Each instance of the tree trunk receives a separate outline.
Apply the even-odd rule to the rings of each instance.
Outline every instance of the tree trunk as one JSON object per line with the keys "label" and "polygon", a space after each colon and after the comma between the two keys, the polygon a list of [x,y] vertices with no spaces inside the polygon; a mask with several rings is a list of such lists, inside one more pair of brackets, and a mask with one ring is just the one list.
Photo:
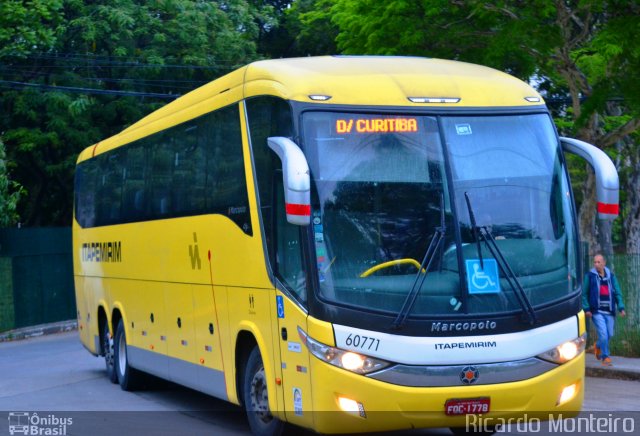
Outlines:
{"label": "tree trunk", "polygon": [[613,253],[612,231],[613,227],[611,220],[600,220],[598,219],[596,224],[598,244],[600,248],[600,253],[606,257],[610,257]]}
{"label": "tree trunk", "polygon": [[580,236],[583,242],[587,243],[589,257],[593,257],[597,253],[601,252],[601,249],[598,238],[598,229],[596,223],[596,205],[595,175],[591,166],[586,164],[587,177],[582,187],[583,200],[579,210],[579,226]]}
{"label": "tree trunk", "polygon": [[623,228],[625,243],[626,253],[630,255],[640,255],[640,157],[636,155],[629,157],[631,170],[623,180],[622,190],[626,193],[626,200],[624,206],[624,217]]}

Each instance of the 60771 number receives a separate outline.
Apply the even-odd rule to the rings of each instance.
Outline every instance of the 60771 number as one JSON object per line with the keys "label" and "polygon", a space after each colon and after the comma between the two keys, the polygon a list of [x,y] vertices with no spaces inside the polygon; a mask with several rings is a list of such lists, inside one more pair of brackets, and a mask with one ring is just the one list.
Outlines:
{"label": "60771 number", "polygon": [[362,335],[353,334],[349,334],[345,341],[346,346],[351,346],[365,350],[372,350],[377,351],[380,343],[380,340],[373,337],[369,337]]}

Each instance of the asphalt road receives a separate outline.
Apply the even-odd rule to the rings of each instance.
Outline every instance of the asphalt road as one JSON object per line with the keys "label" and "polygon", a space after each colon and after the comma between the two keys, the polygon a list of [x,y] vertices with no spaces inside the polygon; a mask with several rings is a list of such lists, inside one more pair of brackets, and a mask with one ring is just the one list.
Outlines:
{"label": "asphalt road", "polygon": [[[118,385],[111,384],[105,377],[103,360],[92,356],[81,346],[76,331],[12,342],[0,343],[0,435],[9,434],[10,425],[19,425],[12,430],[19,430],[26,420],[40,420],[39,427],[67,435],[122,436],[145,434],[162,435],[248,435],[249,429],[242,410],[236,406],[170,383],[153,383],[147,389],[135,392],[123,392]],[[597,412],[598,417],[609,418],[609,425],[602,428],[609,429],[612,417],[629,417],[624,423],[628,427],[633,423],[635,432],[640,432],[640,382],[593,378],[587,378],[584,410]],[[541,428],[512,428],[502,434],[551,434],[543,422]],[[400,433],[405,435],[450,434],[447,429],[431,429]],[[631,414],[615,413],[618,411],[637,411]],[[290,430],[289,434],[300,434],[301,430]],[[621,432],[623,422],[619,420],[618,432]],[[585,412],[582,416],[591,416]]]}

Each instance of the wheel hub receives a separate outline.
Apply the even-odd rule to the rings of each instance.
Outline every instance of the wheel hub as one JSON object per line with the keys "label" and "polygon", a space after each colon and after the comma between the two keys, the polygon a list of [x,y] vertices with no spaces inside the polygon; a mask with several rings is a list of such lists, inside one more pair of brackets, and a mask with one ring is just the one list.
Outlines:
{"label": "wheel hub", "polygon": [[273,418],[269,410],[268,401],[268,396],[264,368],[262,368],[255,373],[251,381],[250,402],[252,411],[258,415],[263,422],[270,422]]}
{"label": "wheel hub", "polygon": [[118,344],[119,352],[118,360],[119,362],[119,369],[120,375],[124,377],[124,372],[127,364],[126,347],[126,343],[124,335],[125,334],[121,334],[119,340]]}
{"label": "wheel hub", "polygon": [[113,367],[114,363],[114,341],[107,330],[105,333],[104,338],[105,358],[106,362],[109,367]]}

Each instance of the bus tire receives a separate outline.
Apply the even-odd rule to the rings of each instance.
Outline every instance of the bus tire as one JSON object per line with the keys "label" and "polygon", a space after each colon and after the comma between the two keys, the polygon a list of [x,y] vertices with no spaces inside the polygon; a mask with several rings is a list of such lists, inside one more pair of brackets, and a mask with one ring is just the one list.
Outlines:
{"label": "bus tire", "polygon": [[117,374],[115,368],[114,345],[114,341],[110,334],[109,327],[106,321],[103,326],[102,341],[102,350],[104,355],[105,361],[106,374],[108,379],[113,383],[118,383],[118,379]]}
{"label": "bus tire", "polygon": [[285,426],[284,423],[272,415],[269,409],[268,401],[267,382],[263,363],[258,346],[255,346],[252,350],[247,361],[243,375],[243,392],[244,404],[248,420],[251,430],[254,435],[267,436],[276,436],[282,434]]}
{"label": "bus tire", "polygon": [[134,390],[140,386],[142,373],[139,371],[131,367],[128,362],[127,352],[126,337],[123,320],[120,320],[117,327],[114,344],[114,362],[115,370],[120,385],[123,390],[128,391]]}

